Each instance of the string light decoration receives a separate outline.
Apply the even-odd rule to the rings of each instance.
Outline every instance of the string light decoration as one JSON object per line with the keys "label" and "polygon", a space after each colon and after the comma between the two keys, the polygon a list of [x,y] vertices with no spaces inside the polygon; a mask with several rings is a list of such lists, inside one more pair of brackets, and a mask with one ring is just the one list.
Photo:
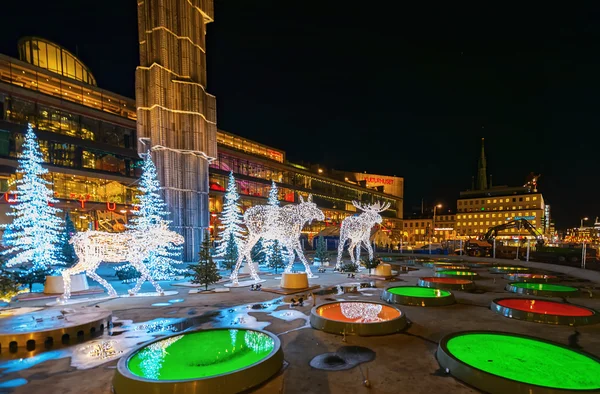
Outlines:
{"label": "string light decoration", "polygon": [[224,198],[223,211],[221,215],[221,227],[220,238],[217,243],[215,256],[224,256],[226,253],[230,242],[234,242],[238,250],[243,242],[243,238],[244,230],[242,226],[243,222],[243,217],[241,211],[239,200],[240,196],[237,190],[237,186],[232,172],[230,171],[227,189]]}
{"label": "string light decoration", "polygon": [[7,232],[3,240],[8,248],[3,254],[11,256],[6,263],[7,267],[23,264],[28,266],[27,273],[44,271],[49,270],[51,266],[65,265],[59,245],[62,227],[62,219],[57,215],[61,211],[53,205],[59,202],[53,198],[53,192],[48,186],[52,184],[42,177],[49,172],[42,165],[44,161],[32,125],[28,124],[23,149],[16,172],[23,175],[16,182],[16,190],[17,202],[12,206],[13,210],[6,215],[15,217],[12,222],[4,227]]}
{"label": "string light decoration", "polygon": [[342,262],[342,256],[345,244],[349,239],[349,246],[348,250],[351,258],[352,263],[357,264],[360,259],[360,252],[361,244],[364,244],[368,252],[370,260],[373,260],[373,250],[370,241],[370,236],[372,227],[383,222],[380,213],[388,209],[390,205],[389,202],[382,205],[379,201],[374,204],[364,205],[357,201],[351,203],[358,209],[363,211],[360,215],[346,217],[342,222],[339,241],[336,268],[340,270]]}
{"label": "string light decoration", "polygon": [[233,285],[238,285],[238,271],[245,257],[250,269],[252,278],[256,281],[260,280],[251,258],[251,250],[261,237],[265,240],[276,240],[288,250],[288,265],[284,272],[291,272],[295,257],[294,251],[303,264],[308,277],[313,277],[309,264],[302,251],[300,240],[301,231],[305,224],[315,220],[324,221],[324,214],[312,201],[312,195],[309,195],[306,201],[299,195],[300,204],[292,204],[281,207],[269,205],[259,205],[249,208],[244,215],[244,221],[248,230],[247,241],[243,244],[234,269],[231,275]]}
{"label": "string light decoration", "polygon": [[[275,245],[277,241],[272,240],[268,240],[263,243],[263,251],[265,258],[265,263],[269,268],[273,262],[274,254],[277,253],[281,255],[283,251],[281,247],[276,247]],[[278,206],[280,205],[278,197],[278,190],[277,186],[273,180],[269,192],[267,204],[271,206]],[[280,257],[280,261],[282,260]]]}
{"label": "string light decoration", "polygon": [[[141,154],[143,159],[142,174],[139,183],[139,189],[141,193],[138,197],[139,203],[134,204],[133,216],[127,229],[142,232],[148,231],[149,228],[157,226],[161,224],[169,225],[171,221],[167,219],[170,214],[160,193],[161,189],[157,174],[157,170],[150,153]],[[172,280],[175,276],[185,274],[187,270],[173,267],[178,261],[176,260],[181,254],[182,247],[176,247],[168,243],[165,247],[160,247],[155,251],[150,252],[149,256],[144,262],[153,279],[156,280]],[[130,268],[132,264],[127,264],[115,268],[116,271]]]}
{"label": "string light decoration", "polygon": [[102,261],[114,263],[128,262],[141,274],[134,288],[128,291],[130,295],[135,295],[145,281],[150,281],[158,293],[164,293],[159,284],[153,279],[144,262],[152,253],[171,244],[178,246],[183,245],[185,239],[180,235],[168,229],[165,222],[158,225],[149,227],[146,231],[130,230],[120,233],[110,233],[98,231],[90,231],[77,233],[72,239],[76,254],[79,259],[78,263],[72,267],[62,271],[64,286],[63,301],[70,299],[71,275],[84,273],[92,279],[100,283],[108,292],[110,296],[117,296],[116,291],[110,284],[95,272]]}
{"label": "string light decoration", "polygon": [[382,309],[382,305],[377,304],[354,302],[341,302],[340,305],[341,311],[344,316],[350,319],[355,319],[359,322],[376,322],[381,320],[378,316]]}

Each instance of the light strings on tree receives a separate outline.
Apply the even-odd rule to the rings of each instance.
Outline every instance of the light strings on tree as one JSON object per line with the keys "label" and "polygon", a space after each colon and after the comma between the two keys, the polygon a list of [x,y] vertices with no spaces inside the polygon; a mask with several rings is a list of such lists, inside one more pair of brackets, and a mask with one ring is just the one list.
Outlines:
{"label": "light strings on tree", "polygon": [[231,242],[235,243],[236,248],[239,249],[240,245],[243,241],[244,230],[242,226],[243,222],[243,218],[239,201],[239,195],[233,172],[230,172],[227,188],[224,198],[223,210],[221,215],[220,238],[217,243],[215,256],[223,256],[227,253],[228,245],[231,249]]}
{"label": "light strings on tree", "polygon": [[300,204],[295,205],[291,204],[283,207],[268,205],[260,205],[249,208],[244,215],[244,222],[248,230],[247,241],[242,246],[234,269],[231,275],[232,284],[238,284],[238,271],[245,257],[250,269],[252,278],[256,281],[260,280],[251,258],[251,250],[260,238],[277,241],[288,250],[288,265],[284,271],[291,272],[295,257],[294,251],[304,265],[307,275],[312,278],[312,273],[308,262],[303,254],[300,242],[301,231],[305,224],[315,220],[324,221],[324,214],[312,201],[312,195],[309,196],[306,202],[300,195]]}
{"label": "light strings on tree", "polygon": [[[139,181],[139,189],[141,193],[138,197],[139,203],[134,204],[133,217],[127,229],[141,232],[148,231],[149,229],[163,224],[167,225],[171,222],[168,220],[169,212],[165,203],[160,193],[161,188],[157,173],[156,167],[152,159],[150,152],[142,154],[143,160],[142,175]],[[176,247],[169,243],[163,247],[160,247],[156,250],[150,252],[148,257],[144,262],[153,280],[170,280],[179,275],[183,275],[187,270],[174,267],[177,262],[176,258],[180,256],[182,248]],[[131,267],[131,264],[127,264],[114,269],[118,271]]]}
{"label": "light strings on tree", "polygon": [[89,231],[76,234],[72,239],[76,255],[79,259],[78,263],[72,267],[62,271],[64,286],[63,300],[68,300],[70,296],[71,275],[83,273],[100,283],[108,292],[110,296],[117,296],[116,290],[108,283],[95,272],[102,261],[116,263],[129,262],[140,274],[135,287],[128,292],[135,296],[145,281],[150,281],[158,293],[162,294],[163,290],[157,282],[153,279],[144,262],[153,253],[166,247],[170,244],[177,246],[183,245],[185,239],[180,235],[168,229],[166,222],[158,225],[150,226],[146,231],[130,230],[120,233],[110,233],[98,231]]}
{"label": "light strings on tree", "polygon": [[61,211],[53,205],[59,202],[53,198],[53,191],[48,187],[52,184],[44,179],[43,175],[47,174],[48,170],[42,166],[43,160],[36,137],[31,124],[29,124],[26,133],[17,173],[23,175],[16,181],[16,190],[17,202],[12,206],[13,210],[6,214],[14,217],[12,223],[5,226],[6,233],[3,240],[8,248],[3,254],[11,256],[6,263],[8,267],[23,264],[29,266],[28,272],[48,270],[52,266],[65,264],[59,245],[62,227],[62,220],[57,214]]}
{"label": "light strings on tree", "polygon": [[342,257],[345,243],[349,240],[349,247],[348,249],[352,262],[356,265],[360,259],[360,249],[362,243],[366,247],[370,260],[373,260],[373,250],[370,241],[371,229],[377,224],[382,224],[382,218],[379,213],[389,209],[390,203],[381,204],[380,202],[373,204],[364,205],[356,201],[352,201],[353,205],[358,209],[364,211],[360,215],[346,217],[342,222],[339,241],[337,258],[336,269],[341,269]]}

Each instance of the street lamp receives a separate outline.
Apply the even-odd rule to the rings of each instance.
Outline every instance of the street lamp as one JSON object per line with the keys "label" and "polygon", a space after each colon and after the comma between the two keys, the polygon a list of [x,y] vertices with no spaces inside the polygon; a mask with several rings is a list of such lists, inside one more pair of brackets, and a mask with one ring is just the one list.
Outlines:
{"label": "street lamp", "polygon": [[442,204],[438,204],[434,206],[433,214],[432,229],[430,240],[430,244],[432,242],[435,226],[436,212],[437,208],[442,208]]}
{"label": "street lamp", "polygon": [[586,222],[588,219],[588,217],[585,217],[581,219],[580,229],[581,228],[583,228],[583,224],[585,220]]}

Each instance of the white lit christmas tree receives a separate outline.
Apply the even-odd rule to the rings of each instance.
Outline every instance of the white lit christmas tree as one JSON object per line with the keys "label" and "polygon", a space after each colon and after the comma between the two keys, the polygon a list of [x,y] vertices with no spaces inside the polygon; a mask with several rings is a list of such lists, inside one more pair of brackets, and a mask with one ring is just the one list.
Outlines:
{"label": "white lit christmas tree", "polygon": [[53,198],[53,190],[49,187],[51,183],[42,177],[49,172],[43,165],[43,157],[31,124],[29,123],[23,146],[23,151],[19,159],[19,164],[16,172],[21,175],[16,182],[16,197],[17,201],[13,206],[13,211],[6,214],[14,217],[12,223],[5,226],[6,231],[4,241],[8,248],[3,254],[11,256],[7,262],[8,268],[20,264],[26,268],[26,273],[42,272],[51,270],[51,266],[64,265],[59,243],[62,229],[62,220],[57,214],[61,211],[53,205],[59,202]]}
{"label": "white lit christmas tree", "polygon": [[[277,240],[268,240],[263,242],[264,261],[267,266],[275,268],[275,269],[280,268],[280,262],[284,262],[284,249]],[[278,206],[280,205],[278,197],[278,188],[273,180],[271,187],[269,191],[268,201],[268,205],[274,206]]]}
{"label": "white lit christmas tree", "polygon": [[[150,152],[142,155],[144,159],[143,163],[142,172],[138,187],[141,193],[138,197],[139,203],[135,204],[134,216],[127,229],[145,232],[150,228],[154,228],[163,224],[169,224],[170,222],[167,218],[169,214],[166,208],[166,205],[160,193],[160,183],[157,176],[157,171],[151,156]],[[174,246],[170,243],[169,246],[163,247],[151,253],[148,259],[144,263],[147,267],[153,279],[158,280],[169,280],[178,275],[183,275],[187,270],[174,267],[177,262],[176,258],[181,254],[181,247]],[[133,271],[129,265],[125,265],[116,268],[117,271],[122,270],[129,270]],[[139,278],[139,273],[133,275]]]}
{"label": "white lit christmas tree", "polygon": [[231,249],[230,243],[235,243],[236,249],[243,240],[244,230],[242,226],[243,222],[243,217],[240,206],[236,183],[232,172],[230,172],[227,189],[224,198],[223,210],[221,215],[220,238],[217,243],[216,254],[218,256],[225,256],[228,248]]}

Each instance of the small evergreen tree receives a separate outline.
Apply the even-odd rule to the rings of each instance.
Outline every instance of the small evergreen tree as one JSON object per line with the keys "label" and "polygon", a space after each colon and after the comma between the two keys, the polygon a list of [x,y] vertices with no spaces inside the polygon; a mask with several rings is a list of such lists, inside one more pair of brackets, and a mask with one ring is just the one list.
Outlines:
{"label": "small evergreen tree", "polygon": [[315,253],[315,257],[319,262],[322,267],[326,261],[327,261],[329,257],[329,252],[328,254],[326,242],[323,236],[319,236],[317,240],[317,244]]}
{"label": "small evergreen tree", "polygon": [[123,283],[129,283],[134,281],[138,279],[141,275],[131,264],[126,264],[121,266],[115,267],[115,272],[118,279]]}
{"label": "small evergreen tree", "polygon": [[19,293],[20,285],[15,274],[7,269],[6,270],[6,265],[4,260],[0,260],[0,300],[7,302],[10,302],[13,297]]}
{"label": "small evergreen tree", "polygon": [[263,241],[261,237],[252,249],[251,254],[251,258],[254,263],[256,263],[260,265],[266,264],[266,253]]}
{"label": "small evergreen tree", "polygon": [[238,260],[239,254],[238,246],[234,239],[234,234],[230,233],[229,235],[230,239],[227,243],[227,247],[224,254],[222,264],[223,268],[232,272]]}
{"label": "small evergreen tree", "polygon": [[221,228],[220,238],[217,242],[216,256],[223,256],[232,248],[231,243],[235,243],[236,251],[238,246],[243,240],[243,217],[239,201],[239,195],[237,191],[237,186],[232,172],[230,172],[227,189],[224,197],[223,210],[221,217]]}
{"label": "small evergreen tree", "polygon": [[57,214],[61,211],[53,205],[59,202],[53,196],[53,192],[50,187],[51,183],[42,177],[49,172],[43,165],[43,157],[31,124],[29,124],[25,137],[22,153],[20,157],[17,172],[20,176],[17,180],[16,192],[17,202],[7,214],[14,217],[13,221],[4,227],[9,232],[4,234],[4,243],[9,248],[3,252],[10,257],[6,263],[8,267],[19,266],[37,274],[49,270],[52,266],[64,264],[58,243],[63,221]]}
{"label": "small evergreen tree", "polygon": [[72,266],[76,262],[77,258],[75,253],[74,246],[69,242],[73,235],[75,235],[76,231],[74,224],[68,212],[67,212],[65,216],[65,225],[60,235],[59,246],[63,259],[65,263],[68,267]]}
{"label": "small evergreen tree", "polygon": [[277,271],[280,267],[281,269],[285,267],[285,258],[283,252],[283,250],[280,245],[278,241],[273,241],[270,258],[268,263],[269,267],[275,270],[275,274],[277,274]]}
{"label": "small evergreen tree", "polygon": [[[273,264],[271,262],[272,256],[274,252],[274,245],[276,241],[272,240],[268,240],[263,243],[264,259],[265,264],[270,267],[273,267]],[[272,183],[269,193],[267,204],[273,206],[279,206],[278,189],[274,181]],[[279,249],[279,252],[281,252],[281,245],[278,245]]]}
{"label": "small evergreen tree", "polygon": [[199,260],[197,264],[189,265],[189,269],[193,272],[185,274],[188,276],[192,276],[191,283],[204,285],[206,291],[209,285],[218,282],[221,278],[216,264],[213,260],[210,250],[211,245],[210,240],[210,235],[206,232],[205,232],[200,253],[199,254]]}
{"label": "small evergreen tree", "polygon": [[53,274],[53,269],[46,267],[31,267],[24,265],[17,267],[20,269],[15,274],[16,278],[18,282],[28,286],[30,293],[33,289],[33,284],[38,283],[42,284],[45,282],[46,276]]}

